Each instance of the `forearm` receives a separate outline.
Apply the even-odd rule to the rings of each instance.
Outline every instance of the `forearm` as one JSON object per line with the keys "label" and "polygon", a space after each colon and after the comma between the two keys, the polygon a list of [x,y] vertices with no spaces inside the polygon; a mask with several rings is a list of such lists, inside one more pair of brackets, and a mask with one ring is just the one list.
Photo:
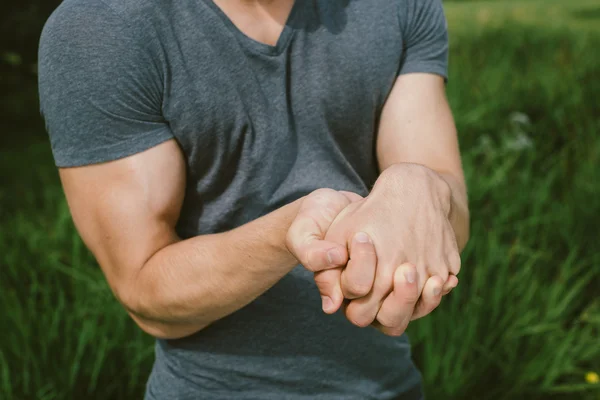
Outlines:
{"label": "forearm", "polygon": [[174,243],[161,250],[148,260],[130,284],[129,311],[139,324],[155,330],[166,331],[160,336],[183,336],[199,329],[245,306],[273,285],[292,269],[298,262],[287,249],[285,240],[287,231],[297,213],[300,204],[299,200],[254,221],[226,233],[199,236]]}

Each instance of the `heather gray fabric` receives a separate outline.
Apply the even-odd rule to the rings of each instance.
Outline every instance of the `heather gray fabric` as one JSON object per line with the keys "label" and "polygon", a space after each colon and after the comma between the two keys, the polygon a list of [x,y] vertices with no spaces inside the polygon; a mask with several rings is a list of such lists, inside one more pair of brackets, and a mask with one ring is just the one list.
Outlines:
{"label": "heather gray fabric", "polygon": [[[320,187],[350,190],[365,196],[378,175],[374,146],[379,113],[398,73],[427,72],[446,76],[447,40],[445,20],[440,0],[297,0],[276,47],[259,43],[242,34],[210,0],[65,0],[47,23],[40,42],[39,73],[41,108],[46,121],[56,162],[58,167],[79,166],[127,157],[175,137],[187,160],[187,191],[177,231],[183,237],[228,230],[252,220]],[[320,298],[311,275],[299,265],[270,290],[246,307],[186,339],[156,342],[156,361],[146,391],[147,399],[420,399],[420,375],[412,363],[407,338],[389,338],[370,328],[360,329],[349,324],[342,315],[326,316],[320,310]]]}

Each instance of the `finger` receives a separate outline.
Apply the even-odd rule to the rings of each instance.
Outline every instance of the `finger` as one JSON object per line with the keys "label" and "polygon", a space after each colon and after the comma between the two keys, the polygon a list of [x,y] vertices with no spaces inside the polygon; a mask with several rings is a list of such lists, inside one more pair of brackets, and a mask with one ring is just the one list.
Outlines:
{"label": "finger", "polygon": [[449,275],[449,276],[444,285],[442,289],[442,296],[444,296],[448,294],[453,289],[457,286],[459,282],[458,278],[454,275]]}
{"label": "finger", "polygon": [[411,320],[415,320],[423,317],[429,314],[440,304],[442,296],[442,291],[444,284],[444,280],[438,276],[431,276],[426,282],[419,300],[414,309]]}
{"label": "finger", "polygon": [[355,235],[350,248],[350,259],[346,268],[342,271],[341,278],[341,286],[343,294],[346,299],[354,299],[365,296],[371,291],[374,282],[377,260],[375,248],[369,236],[365,232],[360,232]]}
{"label": "finger", "polygon": [[446,226],[444,242],[445,242],[445,263],[447,268],[450,273],[454,275],[458,275],[460,271],[461,267],[461,258],[457,243],[456,237],[453,229],[449,221],[448,221]]}
{"label": "finger", "polygon": [[330,242],[326,244],[322,242],[331,223],[336,217],[351,202],[347,196],[332,189],[318,189],[310,194],[302,203],[299,212],[288,230],[286,237],[286,244],[291,253],[309,270],[316,271],[337,266],[345,265],[348,257],[346,247],[339,244]]}
{"label": "finger", "polygon": [[384,300],[375,320],[379,323],[375,326],[385,334],[391,336],[399,336],[404,333],[410,321],[414,309],[419,297],[418,287],[416,281],[416,269],[412,264],[406,263],[396,269],[394,276],[394,289]]}
{"label": "finger", "polygon": [[375,319],[383,301],[393,289],[394,268],[386,268],[378,263],[375,273],[375,279],[372,290],[366,296],[350,301],[346,309],[345,314],[348,320],[355,325],[361,327],[369,326]]}
{"label": "finger", "polygon": [[341,272],[341,268],[337,268],[321,271],[314,274],[314,279],[322,298],[322,308],[325,313],[332,314],[336,312],[343,303],[344,299],[340,285]]}
{"label": "finger", "polygon": [[343,266],[346,264],[348,257],[348,253],[345,247],[335,243],[321,240],[314,240],[306,245],[304,253],[305,254],[306,264],[302,264],[309,270],[315,272],[338,267]]}
{"label": "finger", "polygon": [[345,265],[348,258],[347,250],[345,246],[335,243],[322,240],[322,229],[316,220],[306,215],[298,215],[288,230],[287,239],[289,249],[304,267],[314,272]]}

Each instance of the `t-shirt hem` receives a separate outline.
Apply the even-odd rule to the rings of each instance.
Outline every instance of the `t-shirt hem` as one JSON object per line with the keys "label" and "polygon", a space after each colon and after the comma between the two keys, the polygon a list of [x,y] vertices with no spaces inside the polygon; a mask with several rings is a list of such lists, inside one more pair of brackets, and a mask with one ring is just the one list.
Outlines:
{"label": "t-shirt hem", "polygon": [[147,150],[173,138],[173,135],[167,127],[164,127],[147,132],[131,139],[108,145],[80,151],[65,151],[55,150],[53,153],[55,161],[55,165],[59,168],[76,167],[118,160]]}
{"label": "t-shirt hem", "polygon": [[448,79],[448,75],[447,68],[443,64],[433,63],[416,63],[412,64],[405,64],[399,72],[398,75],[401,75],[413,73],[429,73],[442,76],[446,82]]}

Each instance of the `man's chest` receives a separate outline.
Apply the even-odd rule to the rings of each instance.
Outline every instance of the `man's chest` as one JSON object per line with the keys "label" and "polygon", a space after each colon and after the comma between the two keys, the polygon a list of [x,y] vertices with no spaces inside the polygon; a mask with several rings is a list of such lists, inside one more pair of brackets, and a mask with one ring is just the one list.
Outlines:
{"label": "man's chest", "polygon": [[220,159],[250,157],[256,160],[264,160],[276,153],[288,156],[308,148],[313,151],[323,144],[324,151],[336,145],[345,153],[364,152],[372,147],[378,116],[395,79],[402,55],[402,41],[397,24],[397,14],[390,12],[357,10],[353,2],[345,7],[340,6],[323,9],[306,8],[289,29],[287,41],[280,48],[253,46],[250,38],[247,43],[211,9],[198,14],[198,28],[193,31],[185,29],[171,31],[173,45],[164,49],[165,75],[164,114],[187,156],[196,158],[200,152]]}

